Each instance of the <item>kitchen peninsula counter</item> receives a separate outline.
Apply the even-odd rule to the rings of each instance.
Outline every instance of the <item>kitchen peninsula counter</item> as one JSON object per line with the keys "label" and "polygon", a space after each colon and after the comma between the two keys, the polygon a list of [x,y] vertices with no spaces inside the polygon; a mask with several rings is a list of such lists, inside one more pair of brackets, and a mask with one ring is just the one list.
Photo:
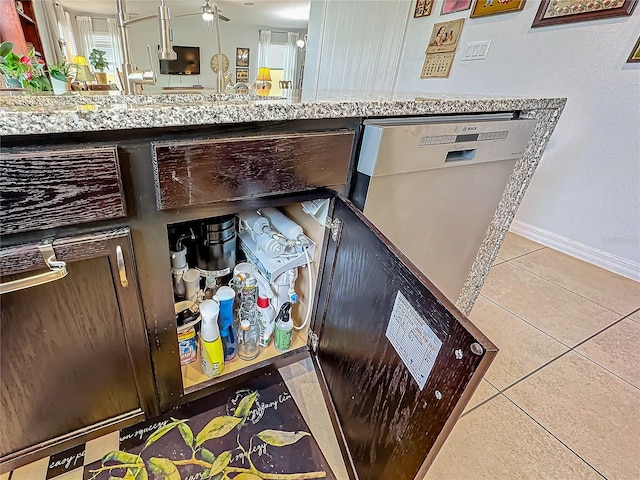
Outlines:
{"label": "kitchen peninsula counter", "polygon": [[[388,392],[387,398],[361,402],[378,406],[360,418],[351,412],[331,414],[336,426],[339,418],[352,422],[342,431],[356,431],[362,420],[376,427],[371,438],[390,438],[407,426],[388,425],[408,398],[419,407],[403,442],[417,448],[410,461],[389,461],[389,468],[425,472],[495,356],[497,348],[463,316],[469,314],[563,109],[566,99],[429,95],[326,92],[312,95],[290,92],[298,100],[201,93],[130,96],[112,95],[0,96],[0,185],[2,205],[0,268],[6,291],[2,308],[2,358],[3,384],[0,426],[16,433],[0,452],[0,469],[8,470],[157,415],[230,386],[239,385],[260,373],[324,352],[336,362],[335,372],[360,372],[360,368],[345,367],[355,354],[362,355],[363,375],[334,382],[332,386],[358,386],[359,392],[323,390],[325,398],[339,393],[339,408],[352,409],[352,395]],[[393,242],[378,236],[374,227],[353,204],[366,119],[434,116],[438,123],[496,119],[529,125],[528,134],[502,181],[493,201],[486,207],[491,217],[455,308],[419,271],[405,262]],[[314,238],[317,266],[299,273],[313,291],[300,287],[301,301],[312,313],[304,329],[296,332],[292,349],[283,354],[271,346],[249,363],[235,362],[219,377],[209,378],[181,364],[176,329],[174,278],[170,255],[182,232],[205,235],[209,227],[239,213],[271,207],[282,208]],[[406,365],[384,339],[391,309],[399,294],[424,314],[442,348],[425,389],[412,382]],[[330,200],[311,204],[327,207],[329,216],[318,223],[302,211],[301,202]],[[342,341],[364,333],[375,348],[355,349]],[[389,460],[387,443],[375,451],[383,463]],[[31,422],[44,412],[57,412],[42,422]],[[474,204],[464,204],[465,212],[475,216]],[[336,354],[331,349],[342,344],[350,350]],[[383,382],[366,388],[365,378]],[[460,237],[468,235],[467,225],[462,225]],[[422,136],[413,145],[424,145]]]}
{"label": "kitchen peninsula counter", "polygon": [[120,130],[275,121],[369,117],[386,117],[516,111],[547,111],[543,116],[548,127],[555,123],[567,99],[561,98],[531,98],[458,95],[427,95],[423,93],[383,94],[373,92],[321,92],[306,96],[306,92],[292,91],[291,98],[275,98],[230,94],[194,93],[153,94],[136,96],[112,95],[76,95],[50,96],[46,95],[0,96],[0,136]]}

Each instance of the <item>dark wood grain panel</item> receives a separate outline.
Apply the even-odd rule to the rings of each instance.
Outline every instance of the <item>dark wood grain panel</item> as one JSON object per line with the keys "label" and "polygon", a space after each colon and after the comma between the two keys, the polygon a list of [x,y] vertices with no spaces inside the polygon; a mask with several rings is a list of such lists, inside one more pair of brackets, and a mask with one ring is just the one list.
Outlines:
{"label": "dark wood grain panel", "polygon": [[[404,480],[413,479],[431,458],[429,451],[440,442],[452,425],[450,418],[460,414],[463,395],[476,386],[472,381],[477,371],[482,374],[497,350],[457,309],[368,222],[353,207],[337,200],[333,217],[344,222],[337,245],[331,239],[321,282],[330,286],[317,310],[324,318],[313,327],[320,335],[318,359],[331,401],[359,478]],[[427,325],[443,343],[424,389],[420,388],[385,335],[396,295],[400,290]],[[484,346],[482,355],[474,355],[469,347],[477,342]],[[463,358],[457,359],[454,352],[459,349]]]}
{"label": "dark wood grain panel", "polygon": [[0,206],[2,214],[0,233],[4,234],[83,223],[126,216],[126,211],[116,147],[93,148],[28,151],[3,150],[0,159]]}
{"label": "dark wood grain panel", "polygon": [[1,366],[0,429],[4,432],[0,455],[4,456],[38,443],[138,408],[140,404],[131,367],[108,257],[102,257],[69,264],[69,276],[55,282],[1,296]]}
{"label": "dark wood grain panel", "polygon": [[[57,260],[72,262],[93,258],[97,256],[108,256],[110,249],[110,240],[129,238],[129,231],[126,227],[111,230],[59,238],[54,238],[53,245]],[[2,276],[47,268],[37,243],[29,243],[15,246],[0,248],[0,272]]]}
{"label": "dark wood grain panel", "polygon": [[156,143],[152,146],[156,187],[156,202],[159,210],[164,210],[227,200],[235,200],[308,190],[319,187],[346,184],[354,135],[353,131],[334,131],[330,132],[227,138],[204,140]]}

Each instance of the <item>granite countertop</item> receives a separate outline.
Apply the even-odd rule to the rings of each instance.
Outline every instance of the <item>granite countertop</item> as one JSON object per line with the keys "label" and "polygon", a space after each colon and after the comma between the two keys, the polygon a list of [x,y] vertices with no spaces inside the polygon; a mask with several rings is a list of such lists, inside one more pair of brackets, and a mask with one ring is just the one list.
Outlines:
{"label": "granite countertop", "polygon": [[308,119],[460,113],[562,108],[566,100],[561,98],[532,98],[459,95],[434,95],[422,93],[384,94],[373,92],[311,92],[291,91],[290,98],[275,98],[233,94],[195,93],[170,93],[127,96],[118,94],[96,95],[36,95],[0,96],[0,136],[148,128],[159,127]]}

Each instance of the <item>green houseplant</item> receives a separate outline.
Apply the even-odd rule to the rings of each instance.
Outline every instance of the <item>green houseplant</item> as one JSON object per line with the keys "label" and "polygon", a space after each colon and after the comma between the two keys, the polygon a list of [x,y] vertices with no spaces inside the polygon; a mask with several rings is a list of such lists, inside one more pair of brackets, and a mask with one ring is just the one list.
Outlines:
{"label": "green houseplant", "polygon": [[38,62],[33,49],[28,52],[27,55],[19,55],[13,52],[14,43],[9,42],[3,42],[0,45],[0,69],[5,76],[7,85],[11,87],[21,87],[31,92],[48,91],[52,90],[52,86],[44,72],[44,65]]}
{"label": "green houseplant", "polygon": [[51,77],[51,81],[53,89],[56,94],[64,93],[70,90],[70,83],[69,79],[71,74],[70,69],[70,64],[63,60],[53,65],[49,65],[49,73]]}
{"label": "green houseplant", "polygon": [[107,84],[106,74],[105,71],[109,68],[109,64],[105,58],[106,51],[101,50],[97,49],[93,49],[90,53],[89,58],[89,62],[93,68],[97,83],[102,84]]}

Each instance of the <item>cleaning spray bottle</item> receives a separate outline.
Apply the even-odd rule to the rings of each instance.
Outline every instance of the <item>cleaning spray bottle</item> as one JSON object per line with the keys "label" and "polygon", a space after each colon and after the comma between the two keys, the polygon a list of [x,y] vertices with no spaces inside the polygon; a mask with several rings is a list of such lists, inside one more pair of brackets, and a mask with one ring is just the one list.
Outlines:
{"label": "cleaning spray bottle", "polygon": [[199,305],[202,320],[200,336],[201,342],[200,350],[202,367],[204,374],[211,378],[218,376],[222,373],[224,366],[224,354],[218,324],[219,306],[214,300],[205,300]]}
{"label": "cleaning spray bottle", "polygon": [[276,350],[280,352],[285,352],[289,350],[291,346],[293,325],[293,322],[290,316],[291,304],[290,302],[285,302],[282,306],[276,318],[275,329],[274,342]]}
{"label": "cleaning spray bottle", "polygon": [[263,347],[268,347],[275,327],[275,312],[269,301],[269,298],[259,293],[257,303],[258,310],[261,329],[261,335],[259,344]]}

